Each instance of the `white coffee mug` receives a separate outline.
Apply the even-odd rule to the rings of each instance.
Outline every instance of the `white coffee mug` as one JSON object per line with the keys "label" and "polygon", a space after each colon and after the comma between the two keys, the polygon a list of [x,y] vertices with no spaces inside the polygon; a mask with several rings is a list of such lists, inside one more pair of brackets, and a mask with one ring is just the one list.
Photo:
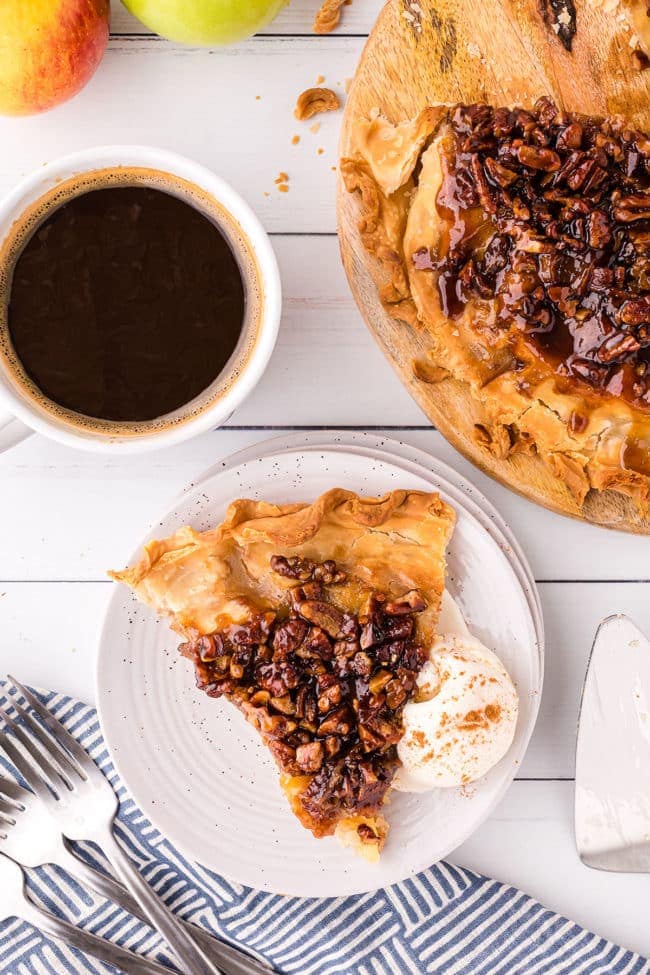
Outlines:
{"label": "white coffee mug", "polygon": [[[246,358],[237,360],[237,367],[226,383],[222,381],[238,355],[238,347],[220,375],[218,389],[209,388],[185,408],[166,425],[161,423],[149,430],[113,434],[110,430],[95,430],[46,407],[21,384],[5,356],[0,356],[0,451],[7,449],[35,431],[66,445],[99,452],[134,453],[173,445],[223,424],[252,390],[263,374],[275,345],[281,316],[281,283],[276,259],[267,234],[253,211],[230,186],[204,166],[167,150],[144,146],[104,146],[81,151],[51,162],[19,183],[0,203],[0,253],[17,221],[40,200],[63,182],[87,174],[115,168],[139,168],[171,176],[170,193],[175,178],[195,187],[198,197],[208,198],[225,214],[254,260],[258,297],[255,321],[245,324],[240,342],[247,342]],[[254,328],[254,336],[245,333]]]}

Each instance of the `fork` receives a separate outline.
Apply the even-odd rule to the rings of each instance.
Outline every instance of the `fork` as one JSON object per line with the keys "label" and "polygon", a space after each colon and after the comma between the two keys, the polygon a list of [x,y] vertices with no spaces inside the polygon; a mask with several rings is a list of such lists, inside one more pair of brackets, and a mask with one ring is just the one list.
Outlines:
{"label": "fork", "polygon": [[[122,886],[111,877],[93,868],[75,854],[67,844],[44,803],[34,794],[0,773],[0,851],[22,866],[32,869],[45,864],[55,864],[82,884],[147,923],[147,919],[139,906]],[[265,963],[211,936],[198,927],[192,926],[191,930],[204,949],[222,968],[225,975],[273,975],[273,970]]]}
{"label": "fork", "polygon": [[21,918],[51,937],[96,958],[102,962],[116,967],[129,975],[171,975],[170,969],[81,929],[68,922],[58,918],[37,906],[29,897],[25,889],[23,872],[19,865],[0,853],[0,920],[15,917]]}
{"label": "fork", "polygon": [[187,975],[223,975],[196,941],[193,935],[155,894],[118,843],[112,831],[118,807],[118,800],[110,784],[83,748],[29,690],[9,675],[12,682],[39,717],[47,731],[12,697],[11,703],[30,731],[31,737],[1,708],[0,713],[29,756],[25,757],[6,734],[0,734],[0,744],[29,785],[44,803],[56,821],[61,833],[70,840],[91,840],[103,850],[116,873],[154,926],[165,939]]}

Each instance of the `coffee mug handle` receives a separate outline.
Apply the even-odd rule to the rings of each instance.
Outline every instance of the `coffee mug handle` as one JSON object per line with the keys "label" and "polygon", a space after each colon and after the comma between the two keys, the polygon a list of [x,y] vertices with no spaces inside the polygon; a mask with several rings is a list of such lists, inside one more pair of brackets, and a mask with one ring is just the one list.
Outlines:
{"label": "coffee mug handle", "polygon": [[0,454],[10,449],[34,433],[33,429],[21,421],[11,414],[0,411]]}

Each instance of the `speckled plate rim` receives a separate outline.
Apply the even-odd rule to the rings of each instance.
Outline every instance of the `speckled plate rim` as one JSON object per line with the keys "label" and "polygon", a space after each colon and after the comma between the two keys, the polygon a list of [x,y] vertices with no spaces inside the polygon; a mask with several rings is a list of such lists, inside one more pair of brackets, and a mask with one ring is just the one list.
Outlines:
{"label": "speckled plate rim", "polygon": [[[501,800],[513,780],[527,749],[537,718],[543,682],[544,634],[538,593],[531,572],[518,544],[496,510],[479,491],[445,463],[427,452],[390,439],[366,434],[334,430],[278,437],[245,448],[217,463],[195,480],[167,506],[165,514],[169,514],[183,499],[213,477],[254,460],[287,452],[337,451],[355,454],[367,461],[385,460],[422,478],[467,510],[467,514],[481,526],[498,546],[516,576],[529,609],[537,653],[533,663],[535,673],[533,702],[525,730],[512,754],[510,773],[504,776],[473,825],[451,846],[436,856],[436,860],[446,857],[488,817]],[[97,667],[97,696],[99,717],[107,747],[119,772],[120,763],[113,750],[103,714],[100,675],[100,651]],[[341,891],[329,889],[322,894],[327,897],[363,893],[377,888],[377,884],[364,883]],[[251,883],[225,871],[219,864],[207,862],[207,866],[236,882]],[[192,860],[196,853],[184,845],[182,836],[169,837]],[[278,877],[278,884],[268,883],[258,885],[260,889],[276,892],[281,881]],[[299,896],[314,896],[313,892],[294,890],[284,892]],[[125,783],[137,801],[138,788],[125,779]],[[413,871],[407,868],[401,877],[392,878],[391,883],[412,875]],[[108,620],[116,592],[106,608],[105,625]],[[155,826],[157,817],[146,810]]]}

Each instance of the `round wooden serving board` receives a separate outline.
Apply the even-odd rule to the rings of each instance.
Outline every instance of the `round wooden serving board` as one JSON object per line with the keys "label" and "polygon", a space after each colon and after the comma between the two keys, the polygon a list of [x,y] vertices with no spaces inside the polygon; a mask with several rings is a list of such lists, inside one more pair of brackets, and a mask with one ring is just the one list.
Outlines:
{"label": "round wooden serving board", "polygon": [[[530,107],[541,95],[548,95],[562,108],[589,114],[622,113],[636,128],[650,130],[650,69],[640,71],[632,56],[640,38],[645,51],[650,30],[645,1],[633,0],[629,7],[615,0],[575,0],[576,30],[569,53],[549,21],[562,9],[558,0],[533,0],[388,0],[366,45],[348,95],[341,135],[341,158],[349,154],[351,124],[357,117],[379,112],[393,122],[408,120],[435,103],[474,102]],[[650,518],[641,519],[634,503],[619,493],[591,491],[582,507],[537,456],[520,453],[502,461],[474,441],[475,406],[466,385],[451,378],[432,384],[417,377],[414,364],[427,361],[430,340],[426,334],[390,317],[381,305],[376,283],[381,277],[375,261],[365,251],[358,236],[358,200],[338,181],[338,222],[342,258],[354,297],[366,322],[401,379],[432,422],[451,443],[482,470],[532,500],[558,512],[622,530],[650,534]]]}

